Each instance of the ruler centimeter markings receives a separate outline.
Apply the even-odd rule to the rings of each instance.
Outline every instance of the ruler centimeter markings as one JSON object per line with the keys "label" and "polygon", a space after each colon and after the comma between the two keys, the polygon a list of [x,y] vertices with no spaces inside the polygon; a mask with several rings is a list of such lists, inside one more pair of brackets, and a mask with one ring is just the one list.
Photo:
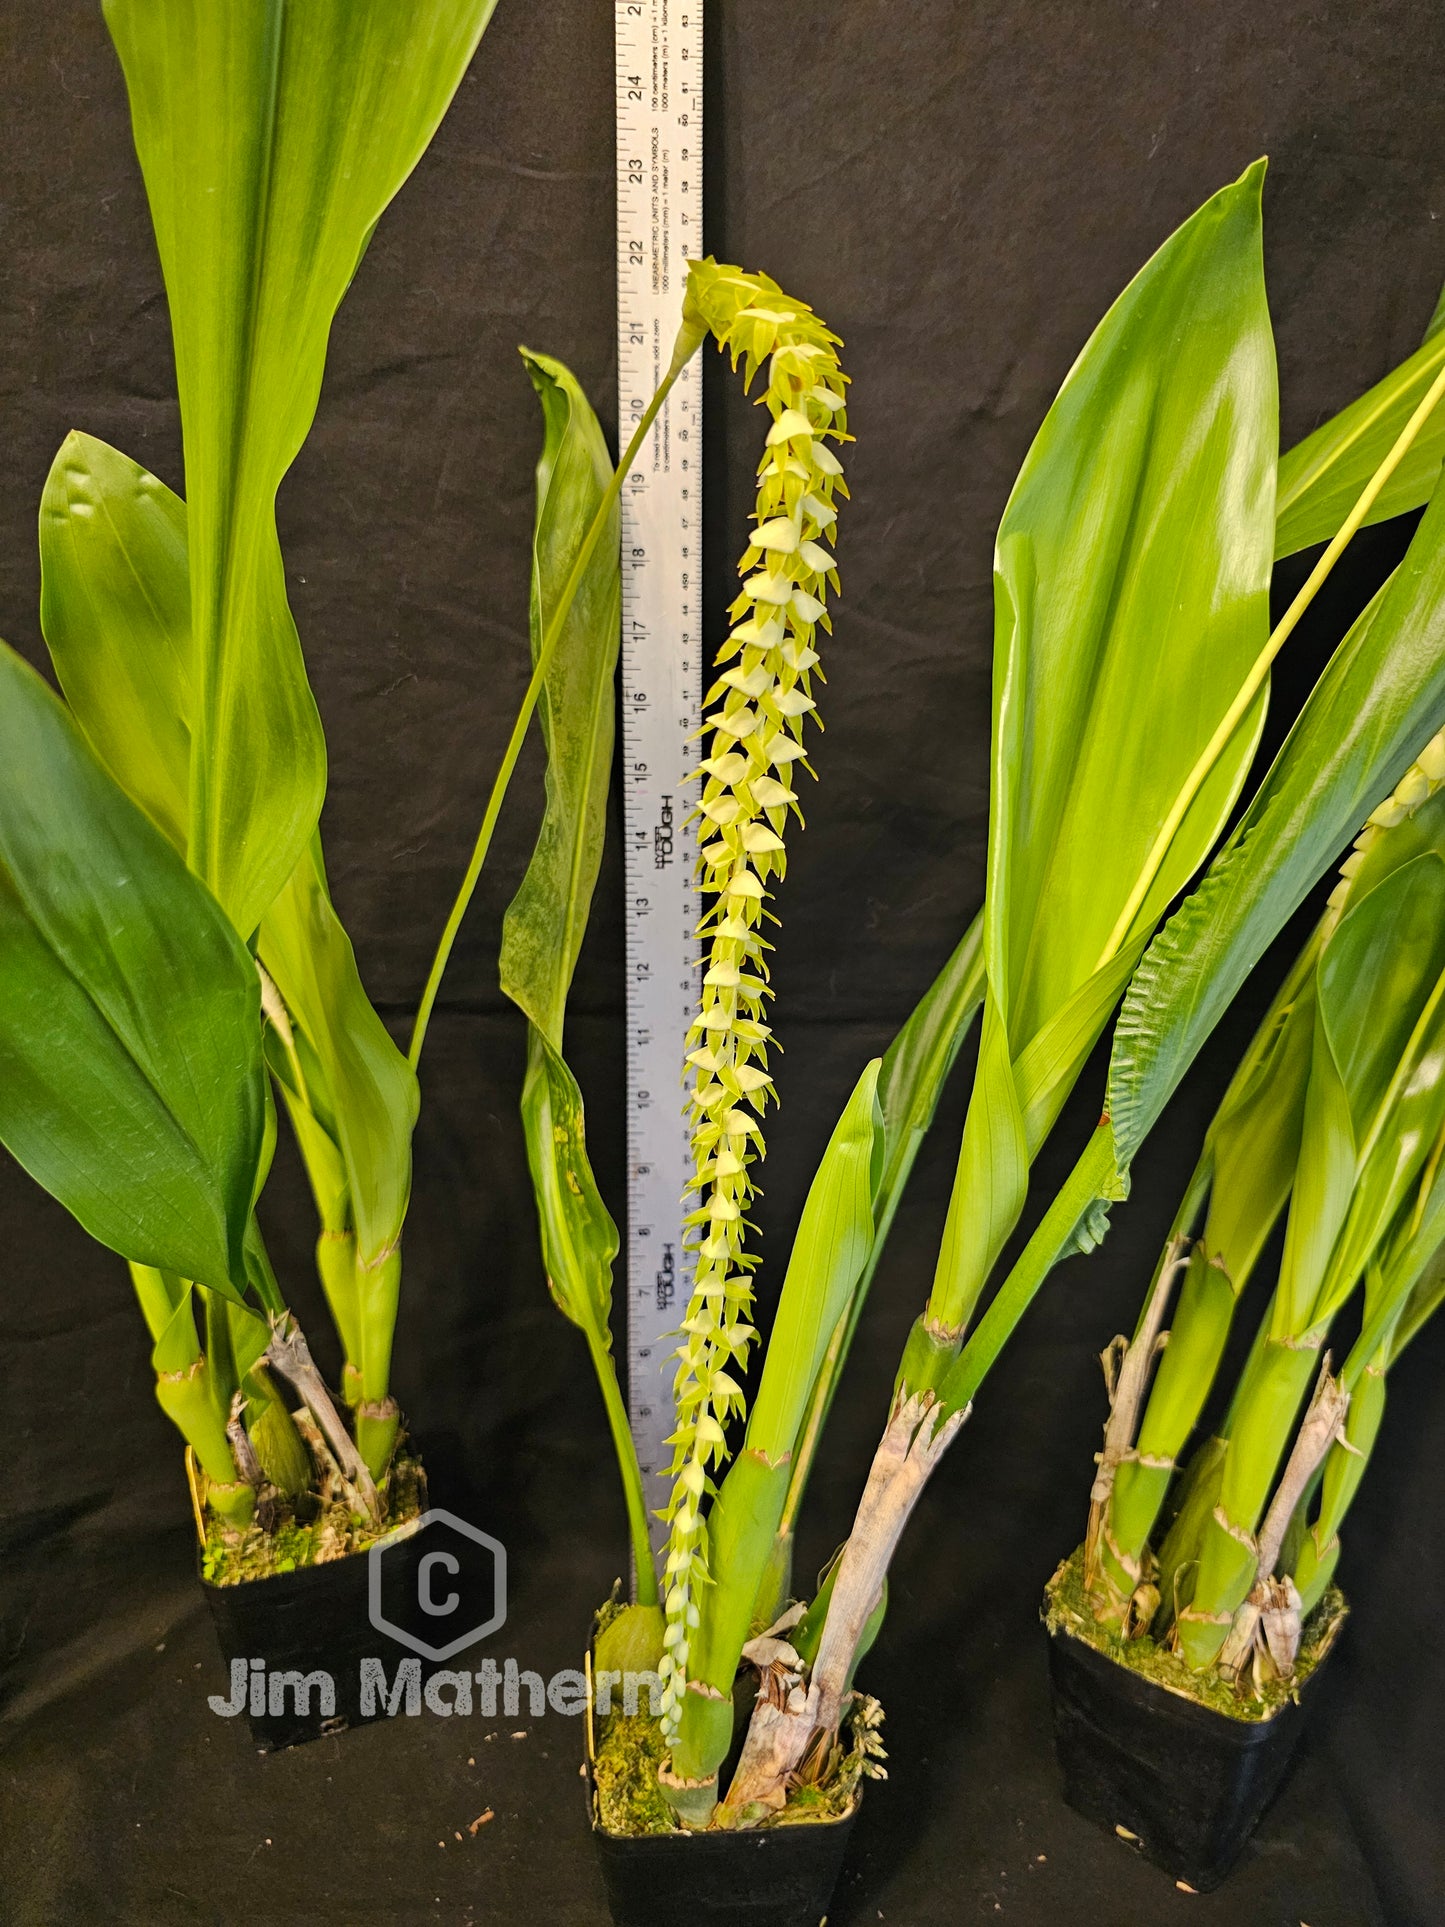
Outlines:
{"label": "ruler centimeter markings", "polygon": [[[701,908],[694,887],[695,837],[681,827],[691,805],[681,780],[704,752],[691,740],[701,725],[701,367],[696,356],[675,386],[622,492],[622,742],[626,910],[628,1224],[626,1246],[629,1414],[651,1511],[664,1503],[671,1452],[673,1352],[690,1285],[682,1242],[685,1188],[692,1172],[682,1076],[686,1032],[696,1012],[700,947],[695,931]],[[702,254],[703,0],[615,0],[617,170],[619,434],[625,443],[669,366],[679,321],[688,259]],[[653,1519],[654,1545],[666,1539],[666,1528]]]}

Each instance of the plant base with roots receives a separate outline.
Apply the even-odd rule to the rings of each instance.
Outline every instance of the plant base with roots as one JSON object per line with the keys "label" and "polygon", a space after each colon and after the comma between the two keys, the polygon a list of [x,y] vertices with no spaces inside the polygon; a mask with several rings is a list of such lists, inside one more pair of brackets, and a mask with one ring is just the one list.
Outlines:
{"label": "plant base with roots", "polygon": [[427,1506],[426,1474],[419,1458],[407,1450],[404,1434],[379,1494],[381,1512],[380,1522],[358,1515],[351,1493],[323,1437],[304,1408],[295,1414],[296,1425],[317,1469],[312,1490],[293,1503],[271,1492],[268,1530],[259,1515],[241,1531],[232,1528],[202,1503],[193,1479],[193,1491],[201,1533],[201,1575],[208,1584],[222,1586],[245,1583],[340,1559],[366,1550],[377,1539],[419,1515]]}
{"label": "plant base with roots", "polygon": [[1211,1669],[1196,1671],[1182,1657],[1145,1632],[1126,1637],[1098,1621],[1084,1586],[1082,1546],[1060,1565],[1046,1587],[1042,1617],[1051,1632],[1064,1632],[1155,1684],[1211,1710],[1241,1721],[1266,1721],[1283,1706],[1297,1699],[1304,1683],[1333,1647],[1349,1612],[1342,1592],[1332,1585],[1304,1623],[1293,1671],[1286,1679],[1259,1667],[1246,1667],[1234,1681]]}
{"label": "plant base with roots", "polygon": [[[614,1710],[589,1720],[589,1765],[594,1792],[594,1824],[606,1834],[630,1838],[686,1832],[675,1807],[664,1795],[658,1777],[669,1755],[660,1720],[643,1711],[632,1714]],[[879,1703],[863,1693],[852,1693],[843,1710],[842,1732],[827,1757],[809,1763],[810,1771],[790,1780],[783,1804],[754,1824],[769,1828],[839,1820],[854,1811],[864,1777],[886,1777],[879,1731],[884,1713]],[[735,1751],[747,1729],[755,1703],[741,1676],[734,1703]],[[622,1608],[614,1597],[598,1613],[599,1635]],[[709,1833],[729,1832],[731,1818],[725,1806],[717,1807]],[[640,1704],[645,1708],[648,1696],[643,1688]],[[730,1759],[721,1776],[726,1783]]]}

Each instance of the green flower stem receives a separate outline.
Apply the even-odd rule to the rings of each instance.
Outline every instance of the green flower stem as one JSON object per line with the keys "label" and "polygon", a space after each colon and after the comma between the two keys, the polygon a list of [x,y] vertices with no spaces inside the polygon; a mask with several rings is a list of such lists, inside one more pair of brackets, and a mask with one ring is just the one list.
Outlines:
{"label": "green flower stem", "polygon": [[626,478],[678,376],[703,339],[703,333],[684,321],[668,372],[638,422],[596,510],[544,632],[534,667],[488,800],[466,873],[441,935],[418,1008],[408,1052],[408,1062],[416,1069],[447,962],[482,870],[505,796],[523,745],[530,721],[549,673],[566,620]]}

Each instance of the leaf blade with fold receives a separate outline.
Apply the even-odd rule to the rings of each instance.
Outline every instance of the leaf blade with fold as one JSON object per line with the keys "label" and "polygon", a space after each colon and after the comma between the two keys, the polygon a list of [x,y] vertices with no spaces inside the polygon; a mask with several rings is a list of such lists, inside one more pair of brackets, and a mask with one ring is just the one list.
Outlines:
{"label": "leaf blade with fold", "polygon": [[1210,200],[1166,241],[1120,296],[1085,346],[1029,451],[1000,526],[995,558],[996,626],[989,861],[984,923],[990,1010],[928,1313],[928,1328],[951,1346],[969,1318],[1026,1198],[1028,1169],[1162,909],[1208,853],[1243,782],[1263,725],[1266,688],[1261,684],[1221,749],[1216,741],[1265,655],[1272,553],[1277,406],[1273,344],[1263,280],[1259,164]]}
{"label": "leaf blade with fold", "polygon": [[487,22],[495,0],[392,6],[385,0],[320,0],[302,9],[271,0],[224,8],[193,0],[106,0],[105,16],[123,66],[169,301],[180,394],[190,519],[196,698],[188,822],[188,857],[248,938],[294,868],[317,821],[325,780],[325,748],[286,595],[275,517],[275,492],[305,438],[317,405],[330,323],[379,217],[424,150]]}
{"label": "leaf blade with fold", "polygon": [[[1282,456],[1279,468],[1276,556],[1284,557],[1332,537],[1445,364],[1445,335],[1441,331],[1443,292],[1420,347],[1372,388]],[[1445,408],[1438,405],[1372,506],[1365,522],[1367,526],[1423,506],[1433,494],[1445,454]]]}
{"label": "leaf blade with fold", "polygon": [[233,1297],[245,1292],[244,1242],[266,1122],[258,989],[254,965],[219,907],[167,842],[96,761],[66,710],[32,669],[0,644],[0,1128],[12,1153],[98,1240],[138,1263],[191,1278]]}
{"label": "leaf blade with fold", "polygon": [[[547,753],[544,813],[532,859],[504,920],[500,967],[502,988],[560,1052],[567,993],[582,940],[602,854],[614,730],[614,679],[620,640],[620,511],[614,508],[596,554],[576,591],[538,707]],[[601,428],[576,379],[564,365],[548,356],[522,352],[544,414],[544,443],[538,466],[530,618],[531,652],[535,663],[545,628],[545,612],[559,593],[613,473]]]}
{"label": "leaf blade with fold", "polygon": [[[186,845],[185,797],[195,681],[191,631],[187,504],[139,465],[98,439],[72,433],[57,456],[46,484],[41,513],[42,625],[59,681],[90,743],[112,774],[182,851]],[[312,836],[261,922],[258,951],[311,1050],[309,1104],[319,1111],[342,1159],[360,1263],[370,1265],[397,1244],[410,1194],[411,1140],[418,1104],[415,1076],[365,994],[349,937],[331,903],[317,836]],[[293,1120],[308,1152],[311,1125],[292,1105]]]}
{"label": "leaf blade with fold", "polygon": [[1337,649],[1244,814],[1199,886],[1155,937],[1131,983],[1116,1027],[1107,1098],[1119,1170],[1124,1170],[1210,1031],[1274,936],[1445,717],[1445,493],[1437,489],[1404,560]]}

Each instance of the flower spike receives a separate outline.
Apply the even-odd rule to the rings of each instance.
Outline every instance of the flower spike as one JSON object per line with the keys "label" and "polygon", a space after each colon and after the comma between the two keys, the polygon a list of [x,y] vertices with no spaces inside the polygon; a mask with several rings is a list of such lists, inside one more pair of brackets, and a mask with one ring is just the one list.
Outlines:
{"label": "flower spike", "polygon": [[708,1583],[707,1525],[701,1507],[716,1489],[711,1473],[726,1460],[725,1424],[746,1410],[740,1379],[753,1341],[751,1257],[743,1249],[756,1166],[765,1151],[760,1119],[775,1094],[767,1062],[772,1036],[765,1014],[770,991],[761,923],[772,885],[786,873],[785,829],[790,812],[801,822],[796,785],[799,769],[808,769],[803,725],[816,715],[817,634],[830,629],[826,598],[839,587],[832,544],[839,500],[847,495],[841,463],[829,443],[847,442],[845,383],[834,336],[805,304],[791,300],[771,279],[707,260],[691,264],[683,327],[710,331],[749,386],[765,364],[768,382],[760,398],[772,418],[759,468],[753,533],[740,561],[741,591],[729,610],[732,631],[717,653],[721,673],[707,696],[702,795],[690,820],[700,822],[699,883],[709,902],[698,930],[709,947],[699,1010],[688,1034],[689,1113],[695,1166],[686,1228],[696,1274],[679,1345],[671,1498],[663,1514],[671,1527],[665,1572],[667,1632],[662,1662],[664,1733],[675,1732],[692,1633],[700,1621],[694,1590]]}

